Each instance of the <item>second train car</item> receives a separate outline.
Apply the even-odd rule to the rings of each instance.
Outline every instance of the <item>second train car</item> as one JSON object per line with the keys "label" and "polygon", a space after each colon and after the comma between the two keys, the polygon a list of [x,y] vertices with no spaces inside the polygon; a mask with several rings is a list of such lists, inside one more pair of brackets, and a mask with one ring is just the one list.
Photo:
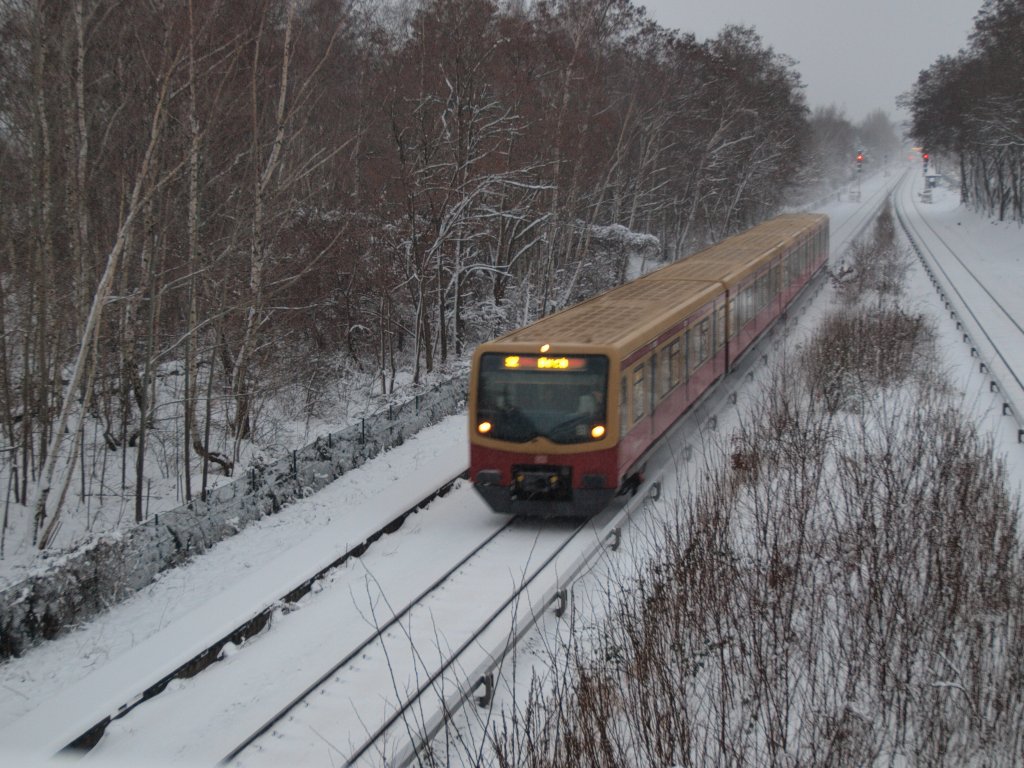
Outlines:
{"label": "second train car", "polygon": [[469,396],[470,480],[495,512],[549,515],[591,515],[603,509],[615,495],[633,490],[641,483],[645,458],[658,439],[739,359],[757,337],[782,314],[805,285],[827,262],[829,247],[828,217],[820,214],[788,214],[777,217],[672,264],[477,347],[473,358]]}

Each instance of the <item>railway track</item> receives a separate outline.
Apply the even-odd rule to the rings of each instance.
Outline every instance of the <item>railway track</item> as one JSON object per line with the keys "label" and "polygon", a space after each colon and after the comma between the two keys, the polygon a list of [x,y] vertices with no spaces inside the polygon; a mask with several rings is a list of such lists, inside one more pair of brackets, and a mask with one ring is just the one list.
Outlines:
{"label": "railway track", "polygon": [[913,178],[907,177],[897,191],[896,217],[901,228],[962,336],[963,342],[969,346],[972,356],[979,359],[979,369],[991,378],[991,391],[1004,395],[1003,415],[1013,415],[1018,424],[1018,441],[1024,436],[1024,371],[1006,350],[1010,347],[1024,347],[1024,326],[971,265],[930,223],[913,194]]}
{"label": "railway track", "polygon": [[[229,764],[243,766],[325,764],[398,764],[444,723],[446,714],[470,697],[487,693],[482,680],[514,645],[516,637],[550,606],[578,570],[612,543],[612,525],[628,512],[629,505],[580,524],[541,523],[488,515],[469,486],[463,484],[430,507],[432,537],[404,534],[392,552],[382,545],[340,572],[287,616],[275,618],[273,629],[201,675],[178,685],[118,721],[89,757],[128,763],[153,754],[194,765]],[[443,552],[437,552],[438,539],[449,541]],[[644,500],[638,496],[630,501],[634,508]]]}
{"label": "railway track", "polygon": [[874,220],[885,201],[891,193],[891,185],[884,184],[871,189],[864,200],[855,207],[841,213],[830,213],[830,238],[833,254],[842,254],[854,241],[860,237]]}
{"label": "railway track", "polygon": [[[220,760],[225,765],[237,760],[239,765],[248,765],[252,762],[240,757],[249,749],[257,756],[256,763],[267,760],[276,761],[275,741],[281,739],[289,728],[310,726],[295,726],[291,713],[319,693],[331,697],[331,689],[342,688],[342,676],[352,675],[355,662],[376,652],[388,657],[385,640],[396,629],[400,631],[407,627],[414,610],[423,607],[426,600],[454,582],[457,575],[464,571],[473,559],[485,557],[490,549],[505,544],[505,536],[518,521],[514,518],[510,518],[400,609],[391,613],[363,640],[346,653],[317,679],[275,713],[264,723]],[[352,764],[371,751],[393,724],[408,715],[415,701],[425,694],[443,673],[452,666],[458,655],[453,655],[421,685],[417,686],[413,695],[385,713],[384,721],[360,744],[347,754],[339,751],[335,758]],[[345,695],[336,693],[332,698]],[[265,748],[261,740],[268,742]]]}
{"label": "railway track", "polygon": [[[557,609],[563,585],[615,538],[597,521],[578,522],[569,526],[539,524],[513,518],[399,611],[335,669],[262,728],[259,734],[231,752],[224,762],[246,768],[310,763],[326,754],[336,763],[350,766],[368,764],[404,765],[413,760],[417,750],[437,732],[451,712],[475,695],[484,706],[489,702],[494,669],[514,646],[516,641],[553,602]],[[478,583],[496,572],[512,575],[505,598],[498,603],[479,601]],[[355,696],[363,689],[389,692],[369,702]],[[530,552],[529,567],[521,568],[523,550]],[[416,623],[425,619],[429,632],[416,631]],[[435,623],[440,616],[448,616],[444,629]],[[289,718],[296,707],[302,707],[301,717]],[[460,616],[453,621],[453,608]]]}

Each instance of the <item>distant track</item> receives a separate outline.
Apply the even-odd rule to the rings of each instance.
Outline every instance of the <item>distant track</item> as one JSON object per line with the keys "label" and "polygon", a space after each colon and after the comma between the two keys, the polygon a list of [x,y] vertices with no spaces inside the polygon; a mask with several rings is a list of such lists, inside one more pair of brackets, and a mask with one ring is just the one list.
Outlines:
{"label": "distant track", "polygon": [[869,195],[867,200],[863,201],[843,219],[835,215],[830,215],[830,240],[833,245],[833,251],[841,253],[854,241],[861,236],[866,228],[875,220],[879,210],[891,193],[889,185],[883,185]]}

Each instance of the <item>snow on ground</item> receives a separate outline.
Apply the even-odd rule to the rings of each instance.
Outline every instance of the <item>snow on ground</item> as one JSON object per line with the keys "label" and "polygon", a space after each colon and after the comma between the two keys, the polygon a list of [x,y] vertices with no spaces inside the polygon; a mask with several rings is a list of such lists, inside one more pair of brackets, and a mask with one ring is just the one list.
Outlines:
{"label": "snow on ground", "polygon": [[[924,271],[916,268],[909,283],[908,308],[931,314],[943,342],[939,346],[949,369],[951,383],[963,391],[964,408],[977,416],[982,433],[993,433],[998,453],[1005,452],[1008,470],[1019,491],[1024,486],[1024,445],[1018,441],[1018,430],[1024,427],[1024,394],[1008,376],[1001,376],[1006,391],[992,392],[992,377],[981,371],[981,363],[994,371],[999,367],[976,337],[965,343],[963,333],[944,306]],[[1024,324],[1024,229],[1014,222],[999,222],[960,207],[958,189],[940,186],[934,190],[932,204],[905,205],[910,218],[922,217],[929,227],[953,248],[989,292],[997,298],[1019,324]],[[1000,345],[1000,351],[1009,366],[1020,376],[1024,375],[1024,338],[1019,333],[1007,334],[1005,319],[986,314],[978,317]],[[957,267],[952,256],[939,247],[935,247],[936,256],[955,281],[954,286],[976,307],[982,306],[983,292],[975,283],[956,271]],[[904,200],[922,190],[922,179],[916,173],[902,191]],[[962,320],[970,324],[954,294],[951,299]],[[1003,414],[1003,406],[1008,400],[1013,406],[1013,414]],[[971,346],[979,346],[982,358],[972,358]]]}
{"label": "snow on ground", "polygon": [[[72,688],[94,671],[116,665],[121,686],[135,685],[152,673],[149,653],[188,654],[199,630],[205,638],[268,600],[268,584],[276,584],[281,594],[284,579],[296,584],[375,525],[376,516],[410,504],[467,464],[465,417],[452,417],[338,480],[326,489],[249,528],[188,565],[166,573],[138,595],[75,632],[0,665],[0,745],[9,747],[23,730],[19,720],[44,707],[56,693]],[[962,253],[976,253],[977,270],[995,286],[1005,286],[1005,299],[1022,322],[1024,314],[1024,231],[1016,225],[995,223],[958,207],[956,191],[939,190],[934,203],[924,211],[930,223]],[[964,391],[964,403],[996,437],[998,451],[1005,454],[1011,477],[1020,489],[1024,475],[1024,446],[1017,443],[1017,423],[1002,414],[1002,398],[991,391],[988,377],[982,374],[922,270],[914,268],[909,281],[909,309],[930,313],[945,343],[941,344],[953,383]],[[95,712],[96,692],[87,693],[79,710],[63,713],[67,720]],[[829,308],[826,290],[816,302],[810,318]],[[1024,368],[1024,344],[1005,350]],[[822,209],[837,216],[848,209],[850,203],[834,203]],[[109,690],[112,701],[119,691]]]}
{"label": "snow on ground", "polygon": [[[184,566],[163,573],[156,582],[75,632],[44,644],[0,666],[0,744],[10,744],[3,730],[45,700],[100,668],[131,656],[117,679],[133,690],[152,673],[147,658],[162,658],[162,654],[173,654],[187,661],[207,639],[216,640],[264,607],[269,599],[289,592],[288,586],[301,583],[387,521],[393,512],[411,507],[439,484],[466,469],[469,451],[450,448],[465,445],[466,417],[452,417],[339,479],[319,493],[291,505],[286,513],[267,517]],[[168,639],[159,648],[148,645],[140,655],[132,651],[157,634]],[[111,690],[112,700],[120,694]]]}

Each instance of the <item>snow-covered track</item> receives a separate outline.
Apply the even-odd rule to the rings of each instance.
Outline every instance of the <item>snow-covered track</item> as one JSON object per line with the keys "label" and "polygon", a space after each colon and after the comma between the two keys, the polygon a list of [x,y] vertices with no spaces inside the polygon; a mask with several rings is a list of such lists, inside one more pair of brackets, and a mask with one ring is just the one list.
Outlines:
{"label": "snow-covered track", "polygon": [[1004,395],[1003,415],[1013,415],[1018,424],[1018,439],[1024,438],[1024,371],[1003,351],[1011,346],[1018,348],[1024,346],[1024,326],[995,294],[969,263],[969,255],[957,251],[929,222],[921,206],[912,194],[912,181],[909,177],[899,188],[895,208],[897,219],[903,232],[951,317],[963,333],[963,342],[970,347],[972,356],[979,359],[979,369],[990,377],[992,391]]}
{"label": "snow-covered track", "polygon": [[[83,679],[74,694],[96,717],[72,722],[60,715],[60,696],[13,724],[4,733],[21,735],[10,745],[51,754],[74,741],[99,743],[87,759],[177,761],[209,766],[237,752],[238,746],[250,742],[234,761],[247,766],[301,762],[278,750],[295,739],[283,737],[284,729],[303,728],[303,712],[329,700],[347,699],[355,722],[340,738],[330,738],[317,726],[305,727],[306,748],[341,764],[362,750],[361,764],[379,762],[382,749],[397,762],[413,760],[422,741],[442,726],[454,708],[487,690],[483,681],[499,666],[535,617],[545,614],[578,574],[611,547],[632,508],[610,510],[587,524],[518,598],[496,598],[494,588],[480,587],[487,604],[469,594],[429,610],[428,632],[415,634],[407,621],[391,622],[391,637],[415,662],[429,655],[450,661],[438,676],[414,664],[413,685],[398,681],[392,661],[399,655],[396,647],[383,646],[385,681],[348,686],[348,693],[330,693],[313,683],[323,678],[329,685],[363,663],[366,652],[351,654],[372,630],[385,625],[395,606],[412,603],[427,581],[409,565],[424,554],[414,544],[419,536],[433,540],[436,572],[444,571],[508,520],[488,512],[469,486],[456,480],[453,491],[372,548],[363,546],[397,525],[394,519],[372,536],[369,516],[354,526],[346,520],[343,537],[330,533],[334,553],[349,550],[339,561],[326,557],[307,558],[303,576],[288,580],[255,579],[267,587],[259,620],[237,635],[243,624],[220,623],[232,630],[208,634],[216,641],[183,654],[180,635],[131,648],[136,664],[121,664],[117,655],[109,665],[144,673],[118,689],[90,690]],[[503,533],[500,540],[525,531],[533,538],[491,555],[466,561],[462,569],[506,579],[501,588],[514,589],[527,581],[525,565],[541,562],[541,549],[554,545],[546,534],[559,525],[535,522]],[[833,253],[839,252],[869,224],[877,210],[874,196],[833,216]],[[404,715],[371,719],[363,711],[366,698],[383,707],[382,694],[415,689],[436,694],[433,707],[423,699]],[[466,622],[464,606],[479,601],[493,623],[478,622],[458,641],[451,627]],[[715,395],[715,407],[720,409],[739,381],[749,375],[744,368],[733,373]],[[403,508],[433,485],[424,483],[403,501],[386,505],[374,496],[377,512]],[[421,480],[453,474],[458,465],[449,461],[445,470],[421,466]],[[320,604],[321,613],[334,614],[335,623],[302,620]],[[202,657],[222,660],[190,678]],[[635,503],[640,504],[654,482],[641,488]],[[702,424],[704,404],[689,417]],[[365,599],[358,608],[350,598],[361,590]],[[363,636],[358,641],[346,636],[356,625]],[[370,736],[380,731],[384,736],[363,750]],[[347,655],[352,663],[327,672]],[[767,356],[750,354],[750,368]],[[327,720],[337,722],[337,711],[328,707]],[[319,565],[319,579],[306,578]],[[157,660],[152,671],[145,666],[151,658]],[[818,289],[826,279],[823,274],[814,283]],[[78,739],[95,727],[90,739]],[[394,728],[382,729],[389,717]],[[200,647],[188,637],[190,650]],[[320,647],[303,642],[319,639]],[[167,664],[154,646],[167,654]],[[209,613],[204,605],[194,613]]]}
{"label": "snow-covered track", "polygon": [[[366,730],[339,734],[350,742],[329,739],[331,760],[343,765],[380,764],[396,765],[406,762],[395,753],[414,754],[418,745],[429,737],[436,715],[462,703],[481,689],[486,698],[487,679],[475,672],[482,662],[486,665],[494,662],[494,639],[486,636],[492,628],[501,646],[509,638],[508,617],[519,614],[513,625],[522,630],[532,625],[533,619],[549,605],[557,592],[558,576],[550,569],[576,543],[575,559],[586,561],[602,547],[600,539],[581,535],[586,530],[593,531],[588,520],[564,523],[511,518],[403,608],[396,612],[307,692],[224,759],[242,767],[303,763],[317,754],[318,746],[305,747],[309,733],[337,733],[338,712],[363,689],[362,680],[392,677],[388,702],[364,703],[360,719]],[[462,614],[462,631],[436,626],[444,641],[430,650],[415,642],[414,611],[434,618],[454,608]],[[513,574],[506,597],[497,604],[476,599],[478,580],[493,572]]]}
{"label": "snow-covered track", "polygon": [[[151,677],[139,681],[139,687],[129,692],[121,690],[120,699],[112,698],[105,692],[96,692],[97,709],[94,721],[88,724],[72,722],[48,730],[53,739],[51,751],[87,752],[99,742],[111,722],[123,717],[140,705],[159,695],[174,681],[194,677],[219,659],[225,647],[240,644],[263,631],[275,611],[299,601],[327,576],[352,558],[360,557],[382,537],[398,530],[409,516],[421,510],[435,500],[448,494],[459,479],[466,474],[465,470],[446,480],[414,504],[389,516],[385,522],[339,556],[321,564],[312,576],[307,576],[297,583],[291,582],[277,584],[277,592],[269,593],[263,604],[244,620],[236,622],[230,631],[213,637],[199,638],[197,648],[183,662],[181,658],[169,659],[167,667],[154,669]],[[50,707],[29,715],[28,720],[49,719]],[[84,690],[68,692],[77,698],[90,695],[87,686]],[[18,727],[31,732],[31,722],[21,721]],[[55,706],[60,709],[59,698]]]}
{"label": "snow-covered track", "polygon": [[[401,628],[401,622],[418,606],[422,605],[432,593],[437,592],[450,582],[458,571],[464,568],[471,559],[484,556],[488,549],[517,522],[516,518],[510,518],[507,522],[488,536],[480,545],[464,556],[419,594],[408,604],[385,620],[383,624],[331,666],[315,681],[289,702],[223,758],[220,762],[229,763],[240,755],[261,737],[283,723],[291,712],[307,701],[317,692],[322,692],[332,681],[337,682],[341,671],[353,665],[359,657],[371,652],[371,647],[382,643],[385,635],[396,627]],[[368,750],[386,731],[395,720],[405,715],[412,703],[407,701],[385,724],[378,728],[376,734],[350,756],[350,760],[356,759]],[[422,695],[439,673],[438,671],[417,694]],[[441,673],[451,665],[452,659],[441,669]]]}
{"label": "snow-covered track", "polygon": [[327,764],[397,764],[399,753],[412,754],[453,708],[478,692],[480,679],[514,646],[517,637],[548,609],[566,583],[609,545],[613,521],[623,514],[622,505],[584,522],[509,519],[489,513],[471,487],[461,481],[449,495],[436,501],[423,516],[336,573],[292,610],[273,618],[272,627],[193,679],[176,682],[163,694],[113,723],[89,757],[129,763],[144,758],[210,766],[224,759],[241,766]]}

